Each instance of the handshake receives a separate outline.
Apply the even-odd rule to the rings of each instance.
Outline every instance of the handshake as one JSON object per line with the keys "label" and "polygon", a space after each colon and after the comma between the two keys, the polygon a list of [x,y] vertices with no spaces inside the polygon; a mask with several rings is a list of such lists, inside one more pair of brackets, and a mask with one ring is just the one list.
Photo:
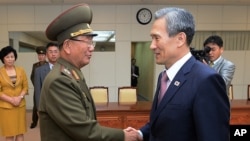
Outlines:
{"label": "handshake", "polygon": [[141,135],[140,131],[137,130],[131,127],[128,127],[122,131],[124,131],[125,139],[125,141],[143,141],[142,135]]}

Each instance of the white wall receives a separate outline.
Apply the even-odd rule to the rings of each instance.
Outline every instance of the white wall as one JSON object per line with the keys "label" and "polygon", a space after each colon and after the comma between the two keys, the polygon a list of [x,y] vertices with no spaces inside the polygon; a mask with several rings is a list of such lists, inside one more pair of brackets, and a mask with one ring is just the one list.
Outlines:
{"label": "white wall", "polygon": [[[153,12],[160,8],[165,7],[164,5],[89,5],[92,7],[94,17],[91,25],[94,30],[116,30],[116,52],[106,53],[94,52],[94,54],[90,64],[82,69],[86,78],[87,82],[89,86],[100,85],[108,86],[110,91],[110,101],[117,101],[117,87],[131,84],[130,83],[130,54],[131,50],[130,46],[132,41],[151,41],[149,34],[152,22],[147,25],[141,25],[136,22],[136,12],[143,7],[149,8]],[[44,31],[49,23],[64,10],[70,7],[70,5],[40,5],[0,5],[0,47],[3,47],[9,44],[8,33],[10,31]],[[250,6],[220,6],[198,5],[180,5],[179,7],[185,8],[192,12],[196,21],[196,30],[214,30],[240,30],[244,31],[250,29]],[[238,99],[246,99],[247,84],[250,84],[250,74],[248,74],[250,68],[247,64],[250,59],[249,55],[250,51],[225,51],[224,56],[235,63],[237,68],[233,82],[234,97]],[[30,76],[32,64],[37,60],[35,53],[19,53],[18,59],[16,64],[24,67],[28,77]],[[27,97],[27,108],[32,109],[32,102],[33,88],[30,81],[29,83],[29,90],[30,95]],[[162,66],[156,66],[155,76],[157,77],[159,72],[162,68]],[[156,85],[156,81],[155,79],[154,85]],[[81,18],[79,17],[71,17],[74,18]]]}

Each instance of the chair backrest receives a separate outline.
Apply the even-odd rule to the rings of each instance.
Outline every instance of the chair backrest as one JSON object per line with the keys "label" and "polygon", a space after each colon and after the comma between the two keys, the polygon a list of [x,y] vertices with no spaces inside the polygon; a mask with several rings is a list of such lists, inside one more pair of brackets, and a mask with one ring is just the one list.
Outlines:
{"label": "chair backrest", "polygon": [[250,85],[248,85],[248,91],[247,89],[248,94],[247,92],[248,97],[247,95],[249,101],[250,99]]}
{"label": "chair backrest", "polygon": [[233,85],[231,84],[228,91],[229,95],[229,99],[232,100],[233,100],[234,96],[233,98]]}
{"label": "chair backrest", "polygon": [[108,87],[100,86],[96,86],[88,88],[90,89],[90,92],[95,103],[107,103],[109,102],[109,98]]}
{"label": "chair backrest", "polygon": [[135,87],[119,87],[118,90],[118,102],[121,103],[136,103],[137,101],[137,88]]}

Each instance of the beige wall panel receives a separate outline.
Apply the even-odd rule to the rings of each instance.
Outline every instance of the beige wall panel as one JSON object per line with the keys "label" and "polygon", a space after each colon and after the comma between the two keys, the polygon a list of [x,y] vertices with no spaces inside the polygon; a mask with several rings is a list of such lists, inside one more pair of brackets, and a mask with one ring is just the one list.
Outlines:
{"label": "beige wall panel", "polygon": [[222,22],[222,6],[198,6],[197,18],[196,22],[199,24],[219,24],[219,26]]}
{"label": "beige wall panel", "polygon": [[150,30],[152,25],[150,24],[147,25],[135,24],[130,25],[132,26],[131,34],[130,37],[131,35],[131,40],[134,41],[151,41]]}
{"label": "beige wall panel", "polygon": [[132,11],[131,13],[131,5],[123,5],[125,6],[121,5],[123,6],[116,6],[115,9],[116,13],[115,15],[115,19],[117,24],[121,23],[125,23],[130,24],[132,16],[131,18],[132,13],[131,15]]}
{"label": "beige wall panel", "polygon": [[91,60],[91,63],[89,64],[90,68],[90,81],[89,85],[94,86],[114,86],[115,84],[115,52],[93,52]]}
{"label": "beige wall panel", "polygon": [[116,15],[116,6],[112,5],[94,5],[96,6],[92,6],[93,16],[92,23],[115,23],[116,19],[115,21]]}
{"label": "beige wall panel", "polygon": [[62,7],[60,6],[56,6],[52,5],[54,6],[46,6],[46,11],[44,7],[45,6],[35,6],[35,23],[46,23],[48,26],[48,22],[49,23],[57,17],[62,11]]}
{"label": "beige wall panel", "polygon": [[245,6],[223,6],[223,12],[222,19],[223,23],[228,24],[226,23],[230,23],[245,24],[247,21],[247,15],[248,11],[247,8],[249,7]]}
{"label": "beige wall panel", "polygon": [[7,7],[5,6],[0,6],[0,17],[1,21],[0,19],[0,24],[7,24]]}
{"label": "beige wall panel", "polygon": [[8,24],[8,31],[35,31],[35,25],[33,24]]}
{"label": "beige wall panel", "polygon": [[222,24],[211,24],[213,23],[208,24],[202,23],[204,24],[200,24],[196,25],[196,30],[199,31],[218,31],[222,29]]}
{"label": "beige wall panel", "polygon": [[115,63],[116,73],[113,75],[116,75],[116,82],[115,82],[117,87],[122,86],[128,86],[130,85],[130,81],[131,65],[131,60],[130,56],[131,50],[131,42],[129,41],[125,42],[119,41],[121,42],[116,42],[116,51]]}
{"label": "beige wall panel", "polygon": [[[131,28],[130,24],[117,24],[116,27],[116,41],[131,41],[131,35],[130,37],[132,30],[131,32]],[[130,44],[129,48],[131,46]]]}
{"label": "beige wall panel", "polygon": [[35,10],[34,6],[30,5],[31,6],[8,6],[8,23],[11,24],[34,24],[35,20]]}
{"label": "beige wall panel", "polygon": [[240,31],[238,30],[242,31],[247,30],[247,24],[245,23],[243,24],[224,24],[222,25],[222,29],[220,30],[225,31]]}

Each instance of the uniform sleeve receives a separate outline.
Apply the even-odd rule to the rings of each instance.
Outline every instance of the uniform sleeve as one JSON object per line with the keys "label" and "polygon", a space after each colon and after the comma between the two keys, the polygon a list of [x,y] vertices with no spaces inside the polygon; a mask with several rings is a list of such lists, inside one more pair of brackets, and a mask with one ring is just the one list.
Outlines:
{"label": "uniform sleeve", "polygon": [[[91,103],[89,103],[87,99],[82,100],[80,95],[82,95],[82,90],[78,87],[78,83],[74,82],[68,78],[62,77],[55,80],[48,85],[46,83],[46,92],[43,92],[44,87],[42,91],[42,96],[46,93],[46,111],[50,116],[56,123],[66,133],[74,140],[83,140],[94,141],[98,140],[111,141],[117,140],[118,141],[124,141],[124,134],[121,129],[117,129],[100,126],[98,122],[88,114],[92,112],[95,112],[93,107]],[[87,98],[84,95],[83,98]],[[81,102],[85,100],[85,103]]]}

